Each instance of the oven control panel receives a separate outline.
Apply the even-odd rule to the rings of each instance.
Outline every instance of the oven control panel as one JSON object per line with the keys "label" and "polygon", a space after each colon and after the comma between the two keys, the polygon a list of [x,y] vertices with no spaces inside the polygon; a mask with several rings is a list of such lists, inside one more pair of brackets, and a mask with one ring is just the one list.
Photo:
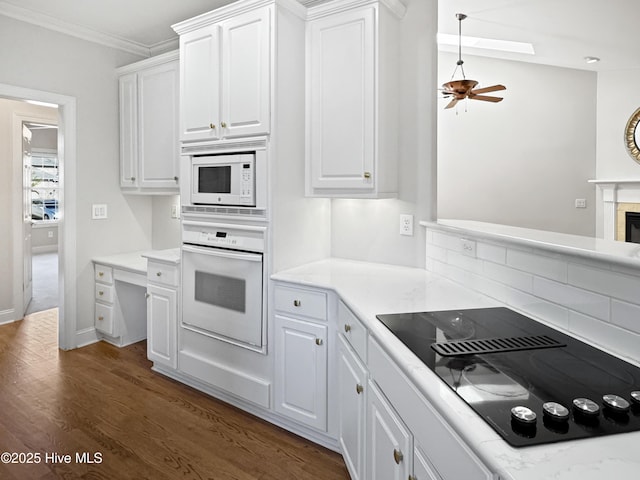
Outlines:
{"label": "oven control panel", "polygon": [[183,221],[183,243],[197,245],[255,252],[264,252],[265,238],[265,230],[258,228],[252,228],[244,226],[218,225],[212,223],[206,225],[196,222]]}

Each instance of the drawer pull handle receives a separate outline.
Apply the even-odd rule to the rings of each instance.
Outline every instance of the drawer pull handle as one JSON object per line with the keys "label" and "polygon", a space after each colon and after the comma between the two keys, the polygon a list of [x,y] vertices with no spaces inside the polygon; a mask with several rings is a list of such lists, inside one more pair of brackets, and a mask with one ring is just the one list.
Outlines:
{"label": "drawer pull handle", "polygon": [[348,333],[350,332],[352,328],[351,325],[347,324],[345,324],[344,327],[345,332]]}
{"label": "drawer pull handle", "polygon": [[316,338],[315,341],[316,345],[321,346],[323,344],[323,340],[320,338]]}
{"label": "drawer pull handle", "polygon": [[300,307],[301,305],[301,301],[299,300],[295,300],[294,299],[293,304],[296,307]]}
{"label": "drawer pull handle", "polygon": [[394,449],[393,454],[394,461],[399,465],[400,463],[403,459],[403,455],[401,451],[397,449]]}
{"label": "drawer pull handle", "polygon": [[104,317],[102,316],[98,316],[98,320],[100,321],[104,320]]}
{"label": "drawer pull handle", "polygon": [[161,277],[162,273],[162,271],[161,273],[160,271],[156,273],[157,277]]}
{"label": "drawer pull handle", "polygon": [[357,384],[356,386],[356,390],[357,394],[361,394],[363,391],[363,386],[361,384]]}

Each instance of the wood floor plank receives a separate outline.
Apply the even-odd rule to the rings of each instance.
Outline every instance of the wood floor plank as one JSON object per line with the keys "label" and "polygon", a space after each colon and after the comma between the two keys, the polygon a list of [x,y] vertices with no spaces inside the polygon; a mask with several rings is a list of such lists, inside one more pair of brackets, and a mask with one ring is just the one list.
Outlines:
{"label": "wood floor plank", "polygon": [[[121,349],[103,342],[67,352],[57,350],[57,309],[27,316],[24,320],[0,327],[0,450],[27,453],[73,455],[72,463],[44,462],[28,465],[0,464],[0,479],[70,479],[237,480],[345,480],[349,478],[344,463],[339,455],[216,399],[152,371],[150,362],[146,359],[146,342],[141,342]],[[101,454],[101,463],[76,462],[75,453],[90,455]]]}

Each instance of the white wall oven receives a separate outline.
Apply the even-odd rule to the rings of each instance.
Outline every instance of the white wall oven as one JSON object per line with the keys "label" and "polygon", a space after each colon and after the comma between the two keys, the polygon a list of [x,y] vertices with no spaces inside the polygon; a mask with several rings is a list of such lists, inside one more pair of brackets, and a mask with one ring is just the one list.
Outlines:
{"label": "white wall oven", "polygon": [[183,310],[182,327],[252,350],[266,354],[266,320],[265,316],[266,282],[263,256],[265,247],[266,227],[231,224],[221,224],[183,220],[182,274]]}

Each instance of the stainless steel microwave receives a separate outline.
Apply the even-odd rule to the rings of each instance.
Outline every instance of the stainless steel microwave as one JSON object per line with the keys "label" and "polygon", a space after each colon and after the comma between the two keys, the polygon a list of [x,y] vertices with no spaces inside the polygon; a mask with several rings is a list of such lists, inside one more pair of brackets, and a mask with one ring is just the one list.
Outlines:
{"label": "stainless steel microwave", "polygon": [[256,207],[256,181],[255,152],[250,153],[239,153],[196,156],[191,157],[191,171],[190,200],[193,205],[215,205]]}

